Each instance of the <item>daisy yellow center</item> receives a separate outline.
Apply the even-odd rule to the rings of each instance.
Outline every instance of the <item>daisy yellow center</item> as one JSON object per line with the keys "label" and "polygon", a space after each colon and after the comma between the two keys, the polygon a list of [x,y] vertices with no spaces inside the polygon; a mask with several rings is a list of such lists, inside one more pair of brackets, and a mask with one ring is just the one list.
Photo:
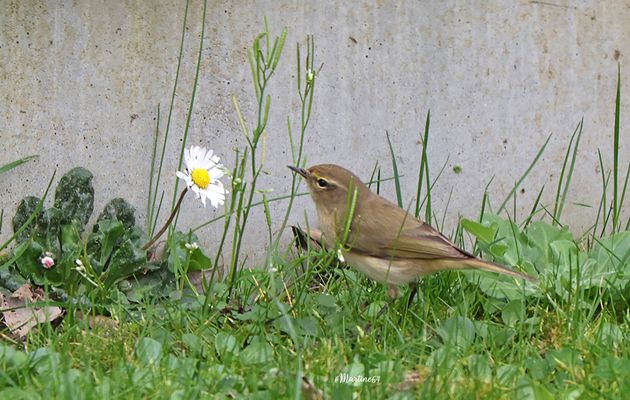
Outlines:
{"label": "daisy yellow center", "polygon": [[202,168],[197,168],[192,171],[191,176],[191,177],[193,181],[198,187],[202,189],[206,189],[210,183],[210,178],[209,174],[207,170]]}

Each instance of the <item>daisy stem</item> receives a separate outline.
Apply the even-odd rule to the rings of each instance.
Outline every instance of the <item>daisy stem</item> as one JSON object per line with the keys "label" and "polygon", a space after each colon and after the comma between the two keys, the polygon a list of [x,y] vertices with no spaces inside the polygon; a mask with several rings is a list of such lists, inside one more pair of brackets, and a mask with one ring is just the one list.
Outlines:
{"label": "daisy stem", "polygon": [[189,188],[185,188],[181,193],[179,198],[167,221],[157,234],[142,247],[143,250],[146,250],[152,246],[162,235],[167,229],[173,220],[179,209],[183,199],[185,195]]}

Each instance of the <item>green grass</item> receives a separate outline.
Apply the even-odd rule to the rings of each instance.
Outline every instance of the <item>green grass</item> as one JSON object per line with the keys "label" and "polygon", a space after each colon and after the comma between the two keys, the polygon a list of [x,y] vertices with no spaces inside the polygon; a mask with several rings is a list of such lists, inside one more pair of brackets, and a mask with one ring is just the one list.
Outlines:
{"label": "green grass", "polygon": [[[264,33],[256,37],[249,56],[258,108],[250,128],[235,99],[234,104],[248,146],[236,151],[229,198],[223,215],[201,223],[194,231],[214,223],[223,223],[223,236],[215,248],[205,249],[215,267],[230,247],[226,274],[214,268],[204,294],[191,289],[184,264],[176,267],[177,281],[157,295],[125,297],[113,289],[107,308],[78,301],[55,302],[67,311],[61,323],[39,325],[23,342],[12,339],[6,330],[0,332],[0,398],[192,399],[197,398],[309,398],[306,381],[329,398],[495,398],[499,399],[620,398],[630,390],[630,233],[622,211],[627,184],[618,162],[620,89],[617,93],[612,173],[607,173],[601,157],[602,194],[594,226],[582,237],[567,230],[562,213],[573,174],[583,125],[580,121],[568,145],[553,204],[542,204],[542,187],[528,215],[513,221],[507,207],[511,200],[516,207],[518,189],[543,153],[548,140],[494,214],[491,206],[492,194],[489,183],[476,220],[464,219],[451,236],[459,245],[479,250],[484,257],[519,268],[540,278],[537,285],[480,272],[443,273],[420,280],[418,298],[407,308],[407,291],[378,319],[377,312],[388,300],[387,289],[338,262],[335,254],[313,249],[301,250],[279,239],[288,224],[302,222],[288,220],[294,198],[305,193],[294,176],[289,193],[270,198],[255,186],[263,167],[264,136],[270,102],[266,90],[282,53],[286,31],[273,41],[266,23]],[[297,86],[301,107],[298,117],[286,119],[293,165],[304,165],[303,143],[309,123],[317,73],[310,80],[305,71],[316,71],[314,41],[309,37],[305,55],[297,48]],[[441,173],[429,175],[429,113],[427,113],[422,139],[415,203],[410,203],[410,212],[440,222],[431,203],[431,191]],[[164,196],[160,184],[172,110],[171,106],[160,152],[160,126],[156,128],[149,187],[147,233],[150,237],[157,225]],[[246,223],[253,208],[267,215],[267,258],[257,263],[239,251],[243,233],[253,228]],[[370,181],[378,192],[382,181],[394,180],[398,203],[407,206],[398,174],[381,179],[381,166],[376,162]],[[269,218],[268,203],[283,200],[287,206],[287,214],[277,221]],[[80,317],[106,308],[108,323],[88,325],[93,319]],[[173,226],[167,244],[173,248],[192,233],[178,233]],[[351,384],[338,381],[345,376],[366,378],[369,382]],[[387,137],[393,171],[397,171],[395,148]],[[194,101],[193,90],[186,127]]]}

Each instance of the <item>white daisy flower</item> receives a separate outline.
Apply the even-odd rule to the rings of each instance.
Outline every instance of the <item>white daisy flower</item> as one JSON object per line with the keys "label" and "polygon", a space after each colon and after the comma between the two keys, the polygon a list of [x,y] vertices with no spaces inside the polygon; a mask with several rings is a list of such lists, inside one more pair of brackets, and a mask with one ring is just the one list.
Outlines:
{"label": "white daisy flower", "polygon": [[191,251],[198,249],[198,245],[197,242],[192,242],[194,243],[185,243],[185,248]]}
{"label": "white daisy flower", "polygon": [[206,199],[209,199],[212,206],[216,208],[224,203],[227,191],[220,180],[225,174],[223,165],[219,163],[220,159],[217,155],[213,155],[213,151],[197,146],[193,146],[189,149],[184,149],[185,172],[178,171],[176,174],[178,178],[183,179],[186,183],[187,187],[193,191],[202,202],[205,208],[206,203]]}

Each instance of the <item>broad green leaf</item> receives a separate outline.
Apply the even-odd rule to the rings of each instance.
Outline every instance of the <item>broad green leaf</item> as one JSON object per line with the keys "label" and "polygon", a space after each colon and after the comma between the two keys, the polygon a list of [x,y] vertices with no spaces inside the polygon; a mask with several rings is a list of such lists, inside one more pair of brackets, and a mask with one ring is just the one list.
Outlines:
{"label": "broad green leaf", "polygon": [[240,348],[235,337],[228,333],[223,332],[219,332],[215,337],[214,341],[215,349],[219,355],[219,356],[223,358],[227,356],[236,354],[240,352]]}
{"label": "broad green leaf", "polygon": [[507,365],[502,365],[498,367],[497,372],[497,383],[504,386],[512,387],[515,381],[518,377],[522,375],[522,374],[517,366],[510,364],[505,364]]}
{"label": "broad green leaf", "polygon": [[524,303],[520,300],[512,300],[502,309],[501,314],[502,319],[507,326],[514,327],[519,320],[524,316],[525,308]]}
{"label": "broad green leaf", "polygon": [[[21,200],[19,204],[16,212],[12,220],[12,224],[14,232],[18,232],[21,227],[26,223],[33,213],[37,212],[37,206],[41,200],[37,197],[33,196],[28,196]],[[31,224],[24,229],[17,237],[17,241],[20,242],[24,241],[31,236],[34,226],[43,216],[44,211],[42,208]]]}
{"label": "broad green leaf", "polygon": [[524,362],[524,367],[528,370],[531,375],[533,379],[540,381],[544,380],[553,370],[553,363],[547,359],[541,358],[535,357],[537,358],[531,357],[533,358],[527,358]]}
{"label": "broad green leaf", "polygon": [[492,254],[497,262],[505,264],[509,266],[520,264],[522,261],[523,254],[527,245],[517,225],[511,221],[502,218],[493,214],[485,214],[483,220],[483,224],[487,226],[492,226],[497,230],[493,240],[494,242],[487,250]]}
{"label": "broad green leaf", "polygon": [[149,337],[145,337],[140,339],[136,346],[135,350],[135,354],[138,359],[142,362],[147,365],[153,364],[159,360],[162,352],[162,345],[157,341]]}
{"label": "broad green leaf", "polygon": [[386,301],[378,300],[380,301],[371,302],[366,311],[366,316],[371,318],[372,317],[376,317],[381,309],[386,305]]}
{"label": "broad green leaf", "polygon": [[597,241],[592,250],[590,256],[596,260],[600,264],[606,266],[605,270],[609,270],[626,274],[630,274],[630,231],[626,231],[611,235],[610,237]]}
{"label": "broad green leaf", "polygon": [[440,371],[442,374],[446,371],[453,372],[457,365],[462,353],[462,349],[451,345],[445,345],[438,348],[432,352],[427,360],[426,365],[435,372]]}
{"label": "broad green leaf", "polygon": [[197,271],[206,270],[212,268],[212,260],[204,254],[200,248],[197,248],[190,251],[189,260],[189,264],[188,271]]}
{"label": "broad green leaf", "polygon": [[314,318],[308,317],[299,318],[295,321],[300,328],[303,334],[315,337],[319,336],[318,335],[318,324]]}
{"label": "broad green leaf", "polygon": [[271,346],[265,341],[259,337],[255,337],[247,347],[240,353],[239,357],[242,363],[246,365],[259,364],[263,364],[267,363],[271,361],[273,357],[273,350]]}
{"label": "broad green leaf", "polygon": [[192,244],[198,242],[197,236],[192,232],[185,234],[179,231],[176,231],[169,240],[169,245],[168,266],[170,271],[174,272],[183,266],[188,262],[188,270],[204,270],[212,267],[212,260],[205,255],[201,249],[197,248],[192,250],[186,247],[187,244]]}
{"label": "broad green leaf", "polygon": [[109,201],[105,206],[103,210],[97,219],[97,224],[104,220],[117,220],[123,225],[126,230],[132,229],[135,225],[135,208],[128,203],[125,199],[120,198],[116,198]]}
{"label": "broad green leaf", "polygon": [[556,400],[556,397],[547,389],[543,383],[537,382],[532,381],[526,377],[522,377],[518,382],[517,386],[516,397],[519,399],[546,400]]}
{"label": "broad green leaf", "polygon": [[492,371],[491,364],[487,355],[483,354],[472,354],[465,359],[465,362],[469,370],[474,378],[480,380],[488,382],[492,381]]}
{"label": "broad green leaf", "polygon": [[204,344],[200,337],[196,335],[190,333],[182,334],[182,340],[188,349],[194,353],[201,353],[204,348]]}
{"label": "broad green leaf", "polygon": [[84,168],[80,167],[75,167],[64,175],[60,180],[55,193],[55,198],[54,207],[60,210],[62,215],[61,223],[66,224],[75,221],[81,233],[93,212],[94,190],[92,183],[93,176],[91,172]]}
{"label": "broad green leaf", "polygon": [[27,366],[28,360],[27,354],[22,351],[14,349],[12,346],[0,343],[0,364],[6,368],[7,368],[19,370]]}
{"label": "broad green leaf", "polygon": [[97,256],[100,264],[105,266],[113,251],[115,246],[120,240],[124,232],[124,227],[122,223],[117,220],[106,219],[100,221],[98,224],[97,234],[100,234],[100,239],[101,243],[100,250],[100,254]]}
{"label": "broad green leaf", "polygon": [[437,328],[437,332],[444,343],[465,350],[473,343],[475,336],[475,328],[473,323],[469,318],[459,316],[461,317],[452,317],[446,320]]}
{"label": "broad green leaf", "polygon": [[62,358],[60,354],[47,347],[41,347],[29,354],[29,361],[31,368],[33,368],[42,376],[54,376],[56,371],[58,371],[60,367]]}
{"label": "broad green leaf", "polygon": [[57,256],[53,254],[56,264],[51,269],[46,269],[41,265],[40,258],[46,250],[38,243],[31,239],[19,244],[14,251],[15,254],[22,254],[16,259],[15,263],[19,272],[23,277],[31,280],[36,284],[42,286],[46,284],[60,285],[63,281],[63,277],[60,271],[59,264],[59,260]]}
{"label": "broad green leaf", "polygon": [[608,356],[602,358],[598,361],[594,371],[594,375],[607,381],[618,380],[626,380],[630,379],[630,359],[626,357],[618,358],[614,356]]}
{"label": "broad green leaf", "polygon": [[610,348],[615,348],[623,343],[625,339],[624,330],[621,329],[619,325],[607,322],[602,322],[597,333],[597,337],[602,343],[606,343]]}
{"label": "broad green leaf", "polygon": [[464,229],[474,236],[484,244],[488,245],[494,241],[498,228],[496,225],[487,226],[472,220],[466,219],[462,219],[461,224]]}
{"label": "broad green leaf", "polygon": [[557,267],[560,272],[567,272],[572,269],[574,270],[579,261],[578,256],[578,249],[575,243],[571,240],[560,239],[549,243],[549,248],[551,251],[551,258],[548,260],[551,262],[551,266]]}
{"label": "broad green leaf", "polygon": [[578,350],[565,346],[557,350],[552,348],[547,354],[546,358],[554,362],[557,368],[567,370],[572,370],[578,367],[583,367],[583,362],[582,357]]}
{"label": "broad green leaf", "polygon": [[104,275],[105,279],[104,282],[106,287],[110,287],[118,281],[128,277],[141,270],[147,263],[147,258],[146,251],[137,247],[127,238],[113,254],[107,270]]}
{"label": "broad green leaf", "polygon": [[354,356],[353,362],[343,368],[340,374],[340,378],[345,378],[345,383],[354,386],[361,386],[363,383],[359,380],[365,376],[365,368],[364,364],[360,362],[358,356]]}
{"label": "broad green leaf", "polygon": [[503,240],[502,242],[496,243],[490,246],[489,247],[489,252],[493,255],[495,259],[505,259],[506,253],[509,248],[509,247]]}
{"label": "broad green leaf", "polygon": [[489,296],[501,299],[514,300],[518,300],[532,296],[540,296],[540,291],[534,283],[522,279],[518,279],[508,276],[496,274],[488,272],[474,271],[462,271],[461,273],[471,282],[478,284],[480,290]]}
{"label": "broad green leaf", "polygon": [[553,241],[562,240],[573,242],[574,239],[567,227],[561,228],[542,221],[535,221],[529,225],[526,231],[526,237],[528,242],[533,248],[537,250],[538,256],[536,260],[532,260],[538,265],[545,267],[553,264],[553,254],[550,246]]}
{"label": "broad green leaf", "polygon": [[325,293],[315,293],[314,297],[317,303],[322,306],[328,308],[336,308],[336,299],[335,297]]}

